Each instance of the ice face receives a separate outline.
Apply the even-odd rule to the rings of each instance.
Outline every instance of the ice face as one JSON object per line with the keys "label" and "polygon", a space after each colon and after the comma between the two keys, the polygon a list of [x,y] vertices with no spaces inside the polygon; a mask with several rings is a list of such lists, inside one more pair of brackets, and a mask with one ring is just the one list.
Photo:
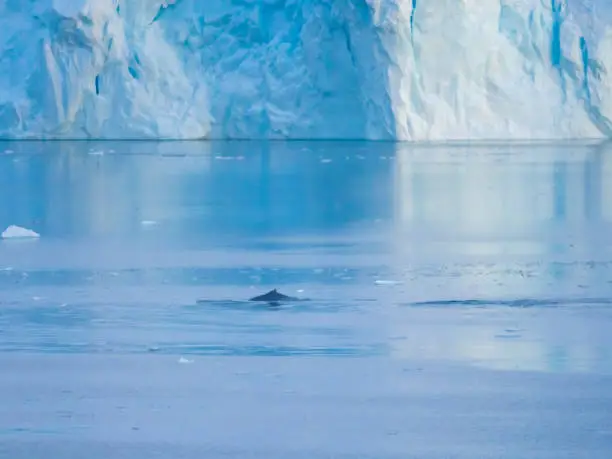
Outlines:
{"label": "ice face", "polygon": [[0,5],[0,136],[12,138],[312,138],[414,140],[550,138],[612,137],[612,26],[612,6],[605,0],[293,0],[173,0],[5,0]]}
{"label": "ice face", "polygon": [[53,0],[41,1],[6,0],[0,7],[0,48],[2,52],[0,63],[0,134],[9,137],[108,137],[112,138],[167,137],[190,138],[206,136],[211,128],[205,86],[196,81],[189,81],[176,52],[164,38],[163,30],[154,24],[148,28],[146,17],[142,16],[147,2],[118,2],[110,0]]}
{"label": "ice face", "polygon": [[418,4],[414,12],[411,45],[396,51],[398,69],[391,93],[403,95],[394,99],[398,138],[438,139],[459,138],[554,138],[611,136],[612,132],[611,111],[605,105],[610,99],[610,78],[606,70],[612,62],[606,49],[610,46],[610,30],[595,24],[596,14],[594,5],[576,2],[581,8],[575,16],[563,1],[516,0],[476,1],[431,0]]}

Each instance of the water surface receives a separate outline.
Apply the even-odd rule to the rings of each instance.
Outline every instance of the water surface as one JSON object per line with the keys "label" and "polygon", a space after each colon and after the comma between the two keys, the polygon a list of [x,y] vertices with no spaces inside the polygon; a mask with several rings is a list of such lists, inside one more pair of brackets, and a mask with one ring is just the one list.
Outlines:
{"label": "water surface", "polygon": [[[58,457],[308,457],[607,458],[612,454],[612,337],[612,149],[597,144],[457,145],[421,146],[386,143],[316,142],[268,143],[246,142],[0,142],[0,228],[16,224],[39,232],[40,240],[0,240],[0,458]],[[272,307],[245,300],[273,288],[311,301]]]}

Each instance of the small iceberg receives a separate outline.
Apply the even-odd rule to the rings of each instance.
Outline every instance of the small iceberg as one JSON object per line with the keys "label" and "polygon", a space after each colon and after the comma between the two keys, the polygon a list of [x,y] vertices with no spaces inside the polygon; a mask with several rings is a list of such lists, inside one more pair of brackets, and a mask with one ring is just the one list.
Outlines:
{"label": "small iceberg", "polygon": [[393,280],[376,280],[375,283],[377,285],[392,285],[390,286],[397,285],[402,285],[403,283],[403,281]]}
{"label": "small iceberg", "polygon": [[39,234],[32,230],[14,225],[10,225],[2,234],[2,239],[13,239],[17,238],[21,239],[26,238],[39,238],[40,236]]}

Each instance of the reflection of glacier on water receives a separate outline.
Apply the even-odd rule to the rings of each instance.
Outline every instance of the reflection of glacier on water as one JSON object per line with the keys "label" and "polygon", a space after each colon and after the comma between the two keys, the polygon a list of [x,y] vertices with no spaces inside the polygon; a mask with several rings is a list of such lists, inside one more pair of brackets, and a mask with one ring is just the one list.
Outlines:
{"label": "reflection of glacier on water", "polygon": [[608,145],[554,144],[553,145],[431,148],[416,149],[408,147],[400,148],[397,154],[396,180],[397,212],[403,225],[430,225],[437,231],[449,230],[454,234],[475,238],[479,236],[490,237],[501,235],[520,236],[525,233],[547,230],[556,223],[569,229],[605,219],[611,222],[612,204],[610,200],[608,176],[612,165],[609,154],[612,150]]}
{"label": "reflection of glacier on water", "polygon": [[[612,163],[607,146],[531,146],[530,148],[507,146],[480,149],[472,147],[414,151],[408,148],[398,152],[396,175],[396,234],[394,242],[397,269],[401,271],[408,264],[413,265],[411,293],[424,300],[411,305],[440,309],[444,315],[458,314],[448,308],[468,308],[464,322],[450,326],[440,335],[415,331],[403,311],[398,312],[393,329],[404,337],[396,347],[402,355],[462,359],[502,368],[557,369],[587,371],[612,367],[612,362],[606,350],[605,326],[611,313],[612,283],[612,196],[609,189],[612,178]],[[538,329],[517,335],[500,333],[503,324],[487,329],[473,318],[490,312],[477,313],[481,309],[499,308],[499,322],[509,325],[533,316]],[[420,265],[422,275],[414,275]]]}

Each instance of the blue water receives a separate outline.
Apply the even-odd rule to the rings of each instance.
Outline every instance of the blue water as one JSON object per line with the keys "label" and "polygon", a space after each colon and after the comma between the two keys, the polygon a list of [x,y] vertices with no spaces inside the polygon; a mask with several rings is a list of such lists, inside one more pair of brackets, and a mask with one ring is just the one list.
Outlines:
{"label": "blue water", "polygon": [[[612,456],[612,229],[612,148],[595,144],[513,144],[417,146],[388,143],[313,142],[271,143],[241,142],[0,142],[0,231],[13,224],[39,232],[40,239],[0,241],[0,458],[234,457],[607,458]],[[311,301],[271,306],[246,301],[273,288]]]}

